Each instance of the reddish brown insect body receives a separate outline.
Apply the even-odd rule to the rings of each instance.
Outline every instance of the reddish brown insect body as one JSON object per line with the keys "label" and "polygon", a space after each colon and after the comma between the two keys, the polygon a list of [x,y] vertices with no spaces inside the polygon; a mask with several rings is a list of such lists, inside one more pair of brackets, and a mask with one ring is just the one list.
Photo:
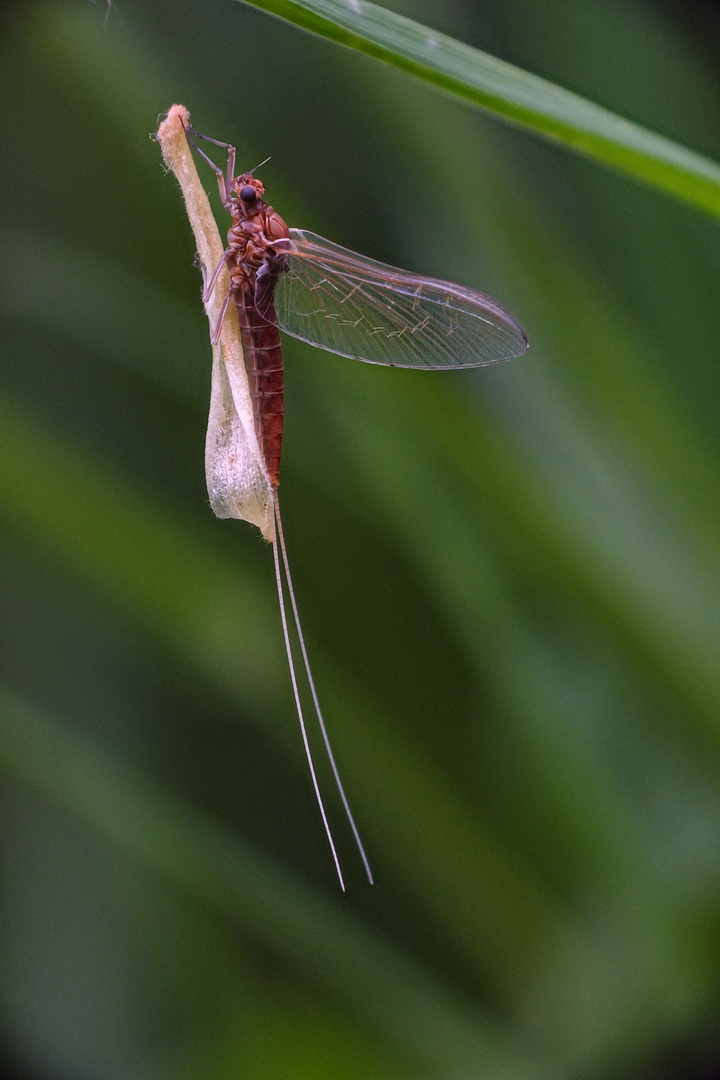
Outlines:
{"label": "reddish brown insect body", "polygon": [[239,198],[227,199],[226,206],[234,218],[228,234],[227,261],[231,281],[229,295],[237,307],[253,406],[256,434],[271,483],[278,485],[283,432],[284,406],[284,375],[279,329],[260,315],[256,307],[256,288],[258,273],[264,263],[263,288],[273,290],[277,276],[282,270],[282,262],[273,259],[269,246],[272,242],[289,237],[289,229],[280,216],[261,199],[265,189],[262,183],[248,173],[233,180],[232,188]]}
{"label": "reddish brown insect body", "polygon": [[[228,151],[225,173],[190,139],[194,147],[215,172],[223,206],[232,216],[227,248],[204,290],[203,299],[208,301],[226,265],[231,280],[211,341],[217,344],[230,302],[237,305],[257,439],[267,474],[262,486],[263,498],[271,484],[274,561],[281,620],[297,713],[315,794],[341,886],[343,877],[313,762],[299,692],[285,602],[286,590],[313,704],[337,787],[370,883],[374,879],[342,785],[319,704],[299,617],[283,535],[277,492],[283,432],[284,376],[279,330],[335,354],[375,364],[433,370],[479,367],[522,355],[528,340],[517,318],[491,297],[468,288],[395,268],[357,254],[306,231],[290,228],[262,198],[266,188],[250,172],[234,178],[235,148],[188,129],[185,110],[184,129]],[[231,366],[222,357],[214,359],[206,466],[211,504],[219,517],[238,517],[257,522],[255,501],[248,500],[246,397]],[[244,424],[239,425],[236,395],[242,395]]]}

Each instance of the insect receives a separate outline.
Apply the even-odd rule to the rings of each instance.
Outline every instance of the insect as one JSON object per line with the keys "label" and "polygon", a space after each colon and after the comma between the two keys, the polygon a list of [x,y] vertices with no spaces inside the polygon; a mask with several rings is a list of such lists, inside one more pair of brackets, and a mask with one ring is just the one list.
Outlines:
{"label": "insect", "polygon": [[[342,784],[318,700],[302,631],[290,573],[277,496],[283,438],[284,386],[280,330],[333,353],[375,364],[429,370],[479,367],[521,356],[528,344],[522,325],[509,311],[491,297],[468,288],[397,269],[349,251],[310,232],[290,228],[264,198],[265,187],[252,171],[235,176],[235,148],[191,129],[184,109],[181,119],[188,140],[216,174],[221,201],[232,219],[223,256],[213,269],[205,268],[203,300],[209,302],[226,267],[230,278],[210,340],[217,345],[231,304],[237,309],[252,406],[252,420],[269,491],[276,582],[290,674],[304,746],[316,798],[341,887],[345,888],[341,867],[325,809],[309,745],[290,640],[285,597],[287,593],[315,711],[337,787],[370,883],[374,878]],[[238,499],[236,487],[245,491],[245,456],[235,436],[237,421],[232,371],[214,367],[206,468],[211,505],[218,516],[248,517]],[[227,151],[226,170],[219,168],[195,141],[198,137]]]}

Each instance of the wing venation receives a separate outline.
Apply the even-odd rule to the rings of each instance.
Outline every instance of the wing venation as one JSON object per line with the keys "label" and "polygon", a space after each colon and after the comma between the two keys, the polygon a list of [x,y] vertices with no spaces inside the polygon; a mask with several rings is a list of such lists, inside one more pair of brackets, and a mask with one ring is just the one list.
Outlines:
{"label": "wing venation", "polygon": [[272,318],[271,299],[277,324],[286,332],[323,349],[366,362],[391,366],[431,369],[477,367],[496,363],[521,355],[527,347],[527,339],[519,321],[493,298],[468,288],[406,272],[356,254],[309,232],[291,229],[291,239],[274,245],[279,254],[287,255],[287,269],[278,275],[274,290],[259,288],[256,297],[262,315]]}

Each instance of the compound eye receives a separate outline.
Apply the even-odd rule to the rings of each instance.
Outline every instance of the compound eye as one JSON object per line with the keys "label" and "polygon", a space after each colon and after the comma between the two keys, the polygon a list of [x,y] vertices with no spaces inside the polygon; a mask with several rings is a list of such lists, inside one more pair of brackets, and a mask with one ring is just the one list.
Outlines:
{"label": "compound eye", "polygon": [[256,201],[257,195],[255,188],[250,185],[244,185],[239,192],[240,198],[244,203],[251,204]]}

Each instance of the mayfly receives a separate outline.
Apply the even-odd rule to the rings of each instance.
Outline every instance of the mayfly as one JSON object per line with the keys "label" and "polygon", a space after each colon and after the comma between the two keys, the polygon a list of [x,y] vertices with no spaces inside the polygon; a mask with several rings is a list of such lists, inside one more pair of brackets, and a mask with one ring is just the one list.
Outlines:
{"label": "mayfly", "polygon": [[[305,230],[290,229],[264,198],[265,187],[252,171],[235,175],[235,149],[229,144],[201,135],[189,126],[189,115],[183,106],[173,106],[158,133],[166,160],[181,182],[197,238],[199,227],[193,218],[187,186],[190,167],[179,141],[179,129],[216,174],[221,202],[232,218],[225,249],[212,266],[199,251],[204,277],[203,298],[210,315],[213,300],[215,315],[210,338],[217,351],[233,307],[237,312],[246,373],[221,350],[215,353],[206,454],[206,472],[211,506],[218,517],[241,517],[256,523],[273,545],[278,600],[293,693],[312,784],[341,887],[346,888],[314,766],[299,691],[287,617],[287,594],[313,705],[337,788],[369,881],[374,878],[341,781],[318,700],[301,626],[288,561],[277,496],[283,435],[284,391],[283,361],[279,330],[333,353],[375,364],[430,370],[481,367],[520,356],[528,345],[520,322],[496,300],[475,290],[398,269],[352,252]],[[224,171],[194,142],[197,137],[225,149],[228,158]],[[243,426],[241,397],[249,393],[250,425]]]}

